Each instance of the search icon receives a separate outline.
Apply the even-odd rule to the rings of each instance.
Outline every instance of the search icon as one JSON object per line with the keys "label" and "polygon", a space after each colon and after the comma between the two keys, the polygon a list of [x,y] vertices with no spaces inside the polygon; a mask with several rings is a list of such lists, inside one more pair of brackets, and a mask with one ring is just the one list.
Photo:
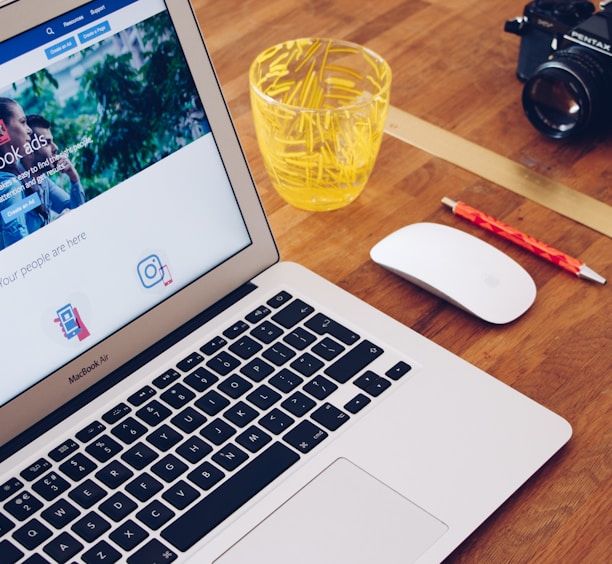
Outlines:
{"label": "search icon", "polygon": [[49,27],[46,28],[46,33],[49,35],[55,35],[53,28]]}

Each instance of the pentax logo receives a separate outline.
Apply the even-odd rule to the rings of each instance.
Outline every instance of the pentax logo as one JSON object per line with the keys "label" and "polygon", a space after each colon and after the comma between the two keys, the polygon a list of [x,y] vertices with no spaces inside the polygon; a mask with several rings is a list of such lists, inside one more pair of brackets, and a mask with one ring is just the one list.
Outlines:
{"label": "pentax logo", "polygon": [[610,44],[595,38],[586,35],[574,30],[570,32],[570,37],[579,41],[584,44],[593,46],[598,49],[607,53],[612,54],[612,48]]}

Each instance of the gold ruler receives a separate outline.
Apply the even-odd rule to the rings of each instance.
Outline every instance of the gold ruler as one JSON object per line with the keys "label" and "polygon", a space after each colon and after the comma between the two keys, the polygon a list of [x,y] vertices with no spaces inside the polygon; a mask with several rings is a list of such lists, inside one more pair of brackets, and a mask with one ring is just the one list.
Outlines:
{"label": "gold ruler", "polygon": [[612,238],[612,207],[589,196],[571,189],[532,170],[509,159],[394,107],[390,105],[385,130],[388,134],[490,181]]}

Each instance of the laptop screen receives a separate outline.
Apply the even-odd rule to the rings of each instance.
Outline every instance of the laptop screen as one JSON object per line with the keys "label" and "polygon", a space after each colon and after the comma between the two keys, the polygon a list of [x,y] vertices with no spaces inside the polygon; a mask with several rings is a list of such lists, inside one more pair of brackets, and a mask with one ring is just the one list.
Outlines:
{"label": "laptop screen", "polygon": [[[88,3],[0,43],[0,302],[3,315],[0,369],[0,405],[6,404],[250,245],[252,241],[207,116],[206,105],[196,85],[166,6],[162,0],[107,0]],[[106,361],[104,353],[78,365],[65,375],[66,384],[74,384]]]}

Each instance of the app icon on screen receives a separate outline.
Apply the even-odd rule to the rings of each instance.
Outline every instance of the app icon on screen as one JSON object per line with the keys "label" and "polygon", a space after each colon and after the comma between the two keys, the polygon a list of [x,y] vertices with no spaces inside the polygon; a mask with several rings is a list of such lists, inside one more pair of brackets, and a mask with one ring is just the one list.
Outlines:
{"label": "app icon on screen", "polygon": [[54,319],[54,322],[59,324],[62,332],[67,340],[76,337],[81,341],[88,337],[90,334],[80,317],[77,309],[70,304],[68,304],[57,310],[57,318]]}
{"label": "app icon on screen", "polygon": [[140,281],[144,288],[151,288],[161,283],[166,286],[173,282],[167,263],[165,265],[157,254],[152,254],[138,262],[137,269]]}

